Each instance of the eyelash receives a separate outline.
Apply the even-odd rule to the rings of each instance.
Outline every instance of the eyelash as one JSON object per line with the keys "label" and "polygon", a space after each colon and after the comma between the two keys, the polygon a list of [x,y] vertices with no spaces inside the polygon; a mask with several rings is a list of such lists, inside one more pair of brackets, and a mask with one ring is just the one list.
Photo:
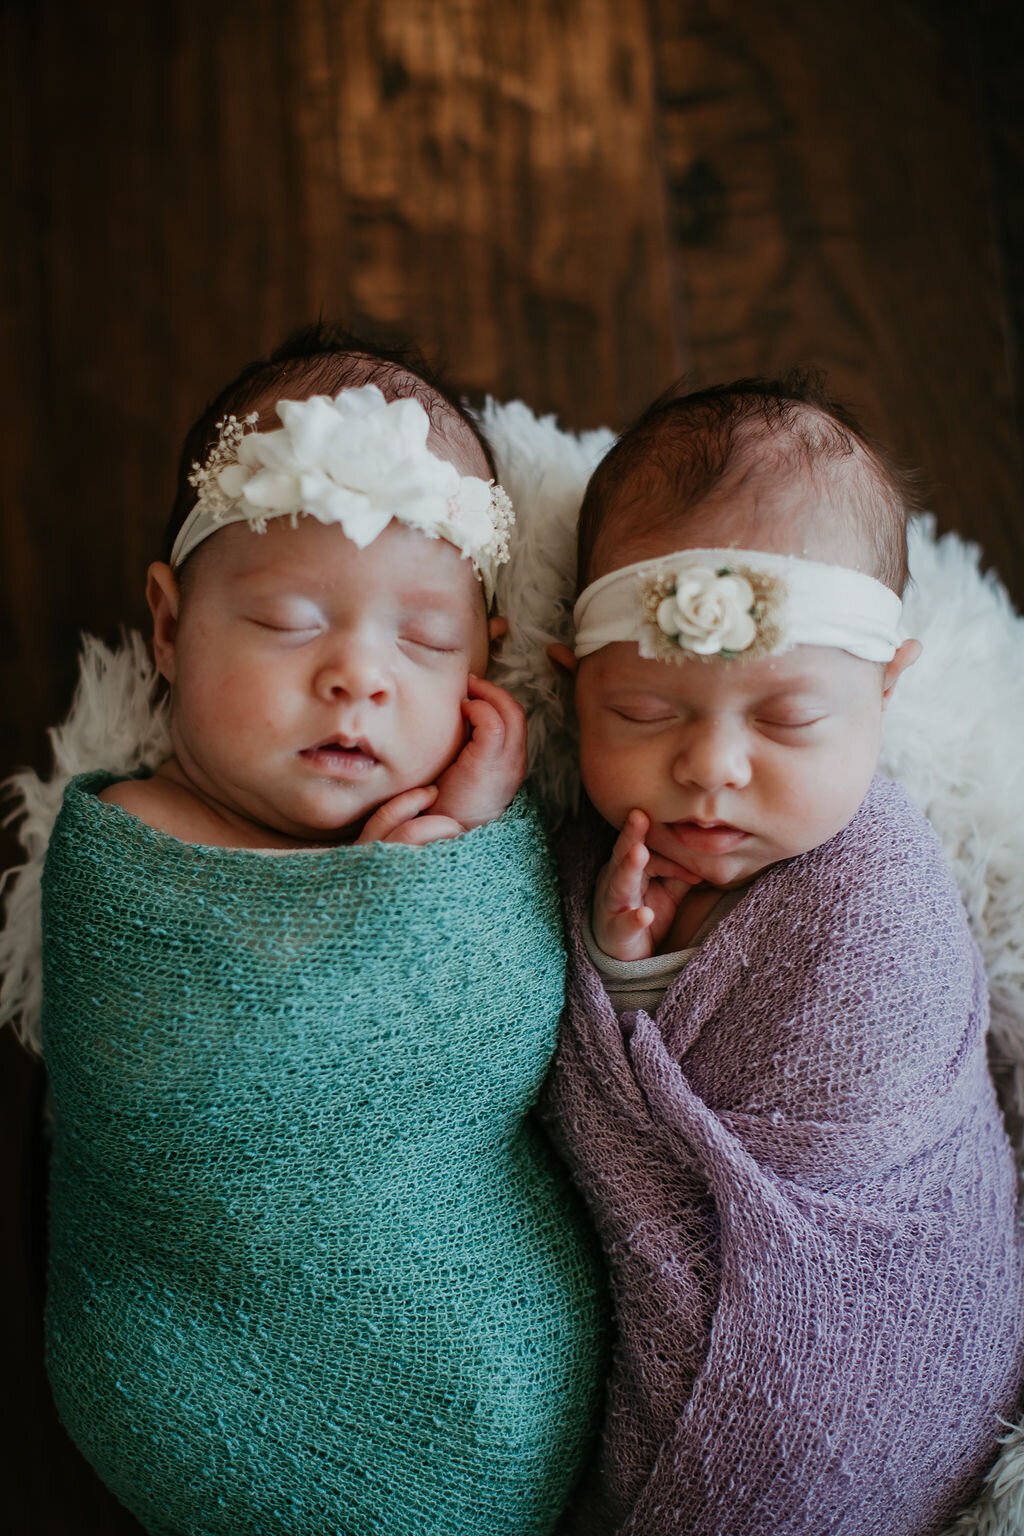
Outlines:
{"label": "eyelash", "polygon": [[[294,636],[308,635],[312,637],[320,633],[320,626],[314,623],[304,624],[277,624],[251,617],[250,622],[256,627],[269,633]],[[398,637],[400,642],[438,655],[455,654],[459,649],[458,644],[438,644],[406,635]]]}
{"label": "eyelash", "polygon": [[273,633],[288,634],[313,634],[319,632],[319,626],[312,623],[304,625],[295,625],[275,624],[265,620],[251,619],[250,622],[259,628]]}
{"label": "eyelash", "polygon": [[423,640],[419,640],[409,636],[401,637],[402,642],[433,653],[441,655],[454,654],[458,651],[459,647],[454,644],[441,645]]}
{"label": "eyelash", "polygon": [[[643,716],[629,713],[619,709],[613,709],[612,713],[624,722],[637,725],[649,725],[666,724],[672,721],[675,717],[669,713],[663,716]],[[797,731],[806,729],[820,722],[821,716],[804,721],[759,720],[756,724],[772,729],[788,731]]]}

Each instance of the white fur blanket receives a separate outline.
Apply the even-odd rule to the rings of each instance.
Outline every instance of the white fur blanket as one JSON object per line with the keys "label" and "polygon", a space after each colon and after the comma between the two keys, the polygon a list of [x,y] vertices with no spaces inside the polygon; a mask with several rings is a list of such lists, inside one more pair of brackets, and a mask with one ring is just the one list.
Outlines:
{"label": "white fur blanket", "polygon": [[[923,658],[902,678],[887,717],[881,768],[904,783],[937,830],[954,870],[990,979],[994,1054],[1011,1069],[1017,1109],[1024,1112],[1024,625],[996,579],[980,574],[978,550],[950,535],[937,539],[933,520],[922,517],[911,530],[910,559],[913,582],[904,607],[905,631],[924,642]],[[500,477],[518,511],[513,560],[499,575],[499,604],[512,626],[492,675],[521,699],[531,719],[531,767],[542,795],[555,812],[573,804],[578,793],[573,727],[567,694],[545,660],[549,642],[568,639],[574,583],[576,513],[588,475],[613,439],[607,430],[576,436],[560,431],[553,418],[538,419],[523,403],[488,403],[483,423],[494,445]],[[47,840],[69,776],[99,766],[122,774],[158,762],[167,750],[166,717],[155,701],[156,683],[142,638],[131,634],[116,652],[86,637],[78,692],[68,721],[51,732],[56,768],[48,782],[26,772],[10,781],[28,862],[8,879],[6,927],[0,937],[0,1024],[11,1022],[29,1046],[37,1045],[39,1009],[39,875]],[[1019,1536],[1024,1530],[1024,1423],[1008,1430],[1004,1448],[978,1501],[949,1530],[945,1536]]]}

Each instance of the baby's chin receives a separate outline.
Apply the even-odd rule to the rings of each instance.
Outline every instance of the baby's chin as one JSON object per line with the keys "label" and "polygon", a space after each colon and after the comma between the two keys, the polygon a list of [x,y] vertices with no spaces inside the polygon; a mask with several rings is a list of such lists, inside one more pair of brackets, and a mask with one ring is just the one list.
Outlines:
{"label": "baby's chin", "polygon": [[753,838],[731,839],[723,832],[718,848],[714,846],[714,833],[702,840],[706,846],[695,846],[702,841],[697,828],[688,838],[684,829],[677,837],[670,828],[657,839],[655,850],[678,865],[694,883],[725,891],[743,888],[780,859],[753,845]]}
{"label": "baby's chin", "polygon": [[368,806],[299,805],[294,803],[273,803],[265,799],[259,804],[240,805],[235,808],[236,816],[245,818],[256,840],[262,835],[271,844],[301,848],[327,847],[352,843],[357,840],[366,823],[378,807],[393,796],[388,795]]}

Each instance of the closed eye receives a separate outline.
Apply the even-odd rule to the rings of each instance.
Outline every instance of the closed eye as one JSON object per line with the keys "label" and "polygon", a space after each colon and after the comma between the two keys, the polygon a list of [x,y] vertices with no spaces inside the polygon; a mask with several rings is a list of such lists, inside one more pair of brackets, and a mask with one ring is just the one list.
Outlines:
{"label": "closed eye", "polygon": [[762,718],[759,723],[764,728],[772,730],[787,732],[797,732],[808,729],[821,722],[826,717],[822,715],[815,715],[797,719]]}
{"label": "closed eye", "polygon": [[324,629],[324,616],[317,605],[303,600],[278,601],[255,603],[246,616],[253,625],[266,631],[301,635],[317,633]]}
{"label": "closed eye", "polygon": [[616,717],[630,723],[639,724],[648,724],[665,723],[675,718],[670,711],[655,712],[651,710],[636,708],[613,707],[611,711]]}
{"label": "closed eye", "polygon": [[295,620],[291,622],[271,621],[267,619],[251,618],[249,622],[260,629],[268,632],[291,636],[300,636],[311,637],[320,633],[323,626],[318,622]]}
{"label": "closed eye", "polygon": [[401,643],[412,647],[417,650],[428,652],[440,655],[455,654],[461,651],[462,647],[459,641],[448,637],[411,635],[401,636]]}

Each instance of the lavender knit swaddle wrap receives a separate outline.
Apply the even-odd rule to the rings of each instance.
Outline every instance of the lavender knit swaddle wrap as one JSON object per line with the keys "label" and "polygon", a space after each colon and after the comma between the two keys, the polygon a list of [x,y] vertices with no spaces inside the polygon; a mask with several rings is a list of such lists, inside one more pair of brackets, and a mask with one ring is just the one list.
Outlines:
{"label": "lavender knit swaddle wrap", "polygon": [[653,1020],[643,1011],[616,1018],[578,935],[601,856],[592,852],[594,827],[568,843],[571,1000],[544,1107],[598,1224],[611,1267],[617,1334],[600,1464],[566,1527],[581,1536],[922,1536],[936,1531],[972,1490],[996,1451],[1000,1415],[1013,1416],[1022,1375],[1022,1280],[1012,1160],[985,1065],[985,979],[940,845],[901,787],[877,777],[854,821],[828,844],[765,872],[677,978]]}

